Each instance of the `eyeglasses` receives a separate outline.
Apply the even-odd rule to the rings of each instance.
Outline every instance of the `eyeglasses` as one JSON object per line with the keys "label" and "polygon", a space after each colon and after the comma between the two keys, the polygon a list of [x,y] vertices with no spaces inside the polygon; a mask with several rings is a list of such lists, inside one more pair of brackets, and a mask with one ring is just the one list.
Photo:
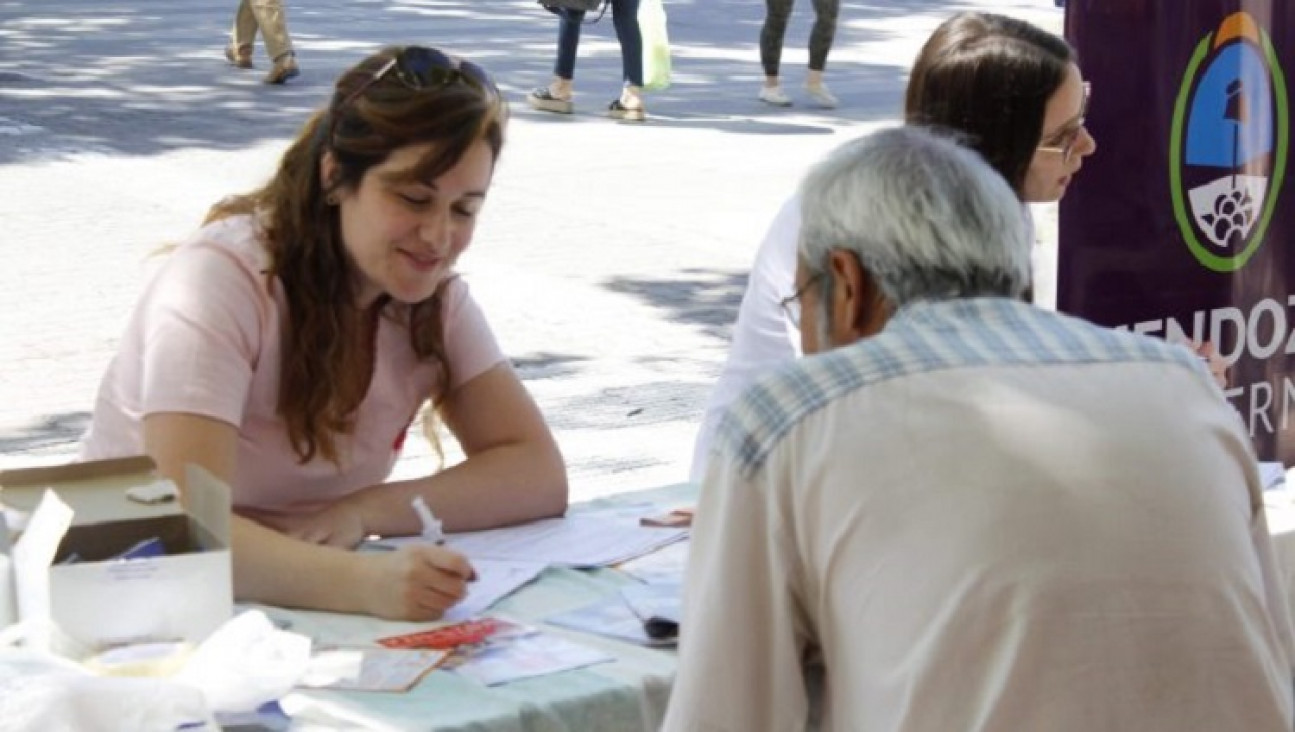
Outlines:
{"label": "eyeglasses", "polygon": [[790,295],[780,300],[779,305],[787,318],[796,328],[800,329],[801,313],[801,299],[807,291],[819,281],[823,274],[818,272],[809,278]]}
{"label": "eyeglasses", "polygon": [[389,74],[407,88],[413,90],[433,89],[462,82],[480,91],[491,101],[497,103],[502,97],[491,76],[481,67],[473,62],[452,57],[436,49],[419,46],[407,46],[402,48],[345,98],[337,108],[342,109],[348,106],[375,84]]}
{"label": "eyeglasses", "polygon": [[1036,150],[1061,154],[1064,163],[1070,162],[1081,133],[1085,130],[1086,114],[1091,94],[1091,84],[1086,81],[1083,85],[1084,96],[1080,114],[1074,127],[1063,132],[1056,145],[1039,145]]}

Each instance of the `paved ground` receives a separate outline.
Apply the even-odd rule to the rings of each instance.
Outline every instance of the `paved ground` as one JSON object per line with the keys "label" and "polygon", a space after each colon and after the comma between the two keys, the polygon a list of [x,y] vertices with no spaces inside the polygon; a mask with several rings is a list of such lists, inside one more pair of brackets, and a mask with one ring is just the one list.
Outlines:
{"label": "paved ground", "polygon": [[[267,63],[258,49],[258,72],[241,72],[224,65],[220,48],[235,3],[138,0],[125,9],[90,0],[0,1],[0,466],[66,459],[85,425],[95,389],[156,248],[190,232],[213,200],[260,183],[307,112],[325,100],[333,77],[363,55],[387,43],[419,42],[465,54],[492,70],[515,105],[510,138],[476,241],[462,263],[468,280],[559,437],[577,498],[683,480],[705,396],[722,360],[751,257],[765,225],[807,165],[843,141],[897,118],[907,68],[928,31],[956,9],[985,9],[1021,16],[1059,32],[1062,13],[1048,0],[845,0],[827,79],[843,105],[834,112],[768,109],[753,98],[760,79],[757,43],[763,0],[667,0],[675,67],[673,87],[649,98],[650,123],[623,125],[598,116],[618,90],[619,56],[609,21],[587,28],[577,69],[578,114],[568,118],[533,113],[521,101],[527,89],[547,82],[556,31],[554,19],[529,0],[288,0],[287,8],[304,75],[282,89],[257,83]],[[783,78],[793,95],[800,87],[812,11],[801,0],[789,31]],[[404,474],[429,469],[427,450],[417,448],[400,466]]]}

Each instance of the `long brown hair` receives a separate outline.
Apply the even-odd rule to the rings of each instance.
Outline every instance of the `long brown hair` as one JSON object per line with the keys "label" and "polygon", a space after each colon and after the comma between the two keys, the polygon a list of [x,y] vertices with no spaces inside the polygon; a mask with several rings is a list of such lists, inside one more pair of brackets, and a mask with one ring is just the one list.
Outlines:
{"label": "long brown hair", "polygon": [[914,65],[906,91],[905,112],[906,122],[948,129],[958,134],[965,144],[980,153],[1021,195],[1026,174],[1040,139],[1048,101],[1065,80],[1068,64],[1076,59],[1072,48],[1062,39],[1022,20],[989,13],[963,12],[942,23],[924,45]]}
{"label": "long brown hair", "polygon": [[[342,240],[338,208],[329,201],[338,189],[358,189],[366,173],[405,146],[433,143],[428,153],[410,170],[411,180],[433,180],[454,167],[475,142],[486,140],[496,161],[502,148],[508,108],[491,82],[457,70],[470,64],[450,60],[432,79],[411,79],[400,64],[410,49],[447,59],[438,51],[416,47],[389,47],[357,64],[339,77],[329,105],[311,116],[283,156],[274,177],[261,189],[217,203],[208,213],[207,222],[242,213],[258,215],[272,266],[266,276],[280,279],[288,302],[277,409],[302,464],[318,455],[340,465],[337,437],[353,431],[355,411],[367,393],[373,370],[373,339],[378,317],[393,317],[408,325],[412,347],[420,360],[434,364],[444,385],[451,377],[444,349],[442,301],[445,282],[429,299],[410,305],[399,305],[383,295],[368,312],[356,308],[356,278]],[[333,179],[322,181],[321,160],[330,152],[336,164]]]}

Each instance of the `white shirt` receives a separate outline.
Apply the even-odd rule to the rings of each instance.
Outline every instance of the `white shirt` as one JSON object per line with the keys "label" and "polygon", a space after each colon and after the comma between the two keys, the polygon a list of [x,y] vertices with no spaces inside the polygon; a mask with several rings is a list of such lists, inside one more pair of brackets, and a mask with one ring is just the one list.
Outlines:
{"label": "white shirt", "polygon": [[710,395],[696,439],[690,476],[691,482],[700,482],[704,474],[716,428],[726,409],[757,378],[801,355],[799,329],[787,319],[779,305],[780,301],[791,294],[794,288],[800,218],[800,199],[797,195],[785,203],[772,221],[757,253],[735,323],[730,350],[717,382]]}
{"label": "white shirt", "polygon": [[[758,378],[801,355],[799,328],[788,320],[779,303],[794,291],[798,241],[801,221],[799,196],[794,196],[781,207],[770,226],[757,253],[734,327],[730,350],[717,382],[710,395],[695,442],[689,480],[699,484],[704,476],[715,432],[725,411],[738,396]],[[1032,256],[1036,264],[1034,276],[1036,283],[1042,284],[1047,307],[1052,309],[1055,298],[1055,249],[1049,255],[1040,247],[1033,247]],[[1027,205],[1023,209],[1033,239],[1033,218]]]}
{"label": "white shirt", "polygon": [[1188,350],[998,298],[907,306],[876,337],[792,364],[743,394],[721,426],[694,522],[677,677],[664,730],[786,731],[804,728],[812,697],[806,692],[806,659],[819,659],[826,677],[821,709],[825,729],[898,732],[942,730],[1210,730],[1291,730],[1292,650],[1289,610],[1265,523],[1258,470],[1247,434],[1200,363]]}

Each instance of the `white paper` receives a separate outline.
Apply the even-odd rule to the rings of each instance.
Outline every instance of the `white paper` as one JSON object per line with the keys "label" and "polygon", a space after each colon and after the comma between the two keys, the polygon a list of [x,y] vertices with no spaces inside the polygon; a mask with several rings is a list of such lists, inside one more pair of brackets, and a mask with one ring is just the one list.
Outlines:
{"label": "white paper", "polygon": [[298,682],[298,687],[372,691],[404,692],[415,685],[421,678],[449,655],[449,651],[426,649],[349,648],[335,647],[317,650],[311,657],[309,668]]}
{"label": "white paper", "polygon": [[680,624],[682,613],[682,587],[680,583],[667,583],[663,584],[648,584],[627,586],[620,589],[622,597],[637,617],[643,621],[658,620]]}
{"label": "white paper", "polygon": [[1281,462],[1266,462],[1262,461],[1258,463],[1263,490],[1267,490],[1281,486],[1285,483],[1286,475],[1285,468]]}
{"label": "white paper", "polygon": [[687,566],[690,541],[684,540],[618,565],[617,569],[647,584],[679,584],[683,582]]}
{"label": "white paper", "polygon": [[74,512],[53,490],[46,489],[35,511],[31,515],[26,529],[13,547],[13,562],[19,619],[31,628],[30,643],[38,650],[49,650],[51,621],[49,570],[63,537],[71,526]]}
{"label": "white paper", "polygon": [[505,644],[493,645],[474,653],[471,658],[454,668],[454,673],[476,680],[488,687],[521,679],[565,671],[614,660],[611,656],[599,650],[572,642],[558,636],[537,633],[516,638]]}
{"label": "white paper", "polygon": [[[688,536],[688,529],[641,527],[634,520],[593,515],[574,515],[566,517],[541,520],[506,528],[446,534],[446,545],[473,560],[490,559],[538,562],[556,566],[583,568],[609,566],[644,554]],[[376,543],[383,546],[394,547],[424,540],[418,536],[385,538]]]}
{"label": "white paper", "polygon": [[477,576],[476,581],[469,583],[467,597],[444,614],[443,619],[447,621],[459,621],[471,618],[481,614],[496,602],[537,577],[548,566],[541,562],[475,559],[471,561]]}
{"label": "white paper", "polygon": [[654,639],[647,634],[643,620],[638,617],[623,598],[613,595],[583,606],[543,618],[546,623],[586,633],[593,633],[649,647],[671,647],[677,645],[677,639]]}

